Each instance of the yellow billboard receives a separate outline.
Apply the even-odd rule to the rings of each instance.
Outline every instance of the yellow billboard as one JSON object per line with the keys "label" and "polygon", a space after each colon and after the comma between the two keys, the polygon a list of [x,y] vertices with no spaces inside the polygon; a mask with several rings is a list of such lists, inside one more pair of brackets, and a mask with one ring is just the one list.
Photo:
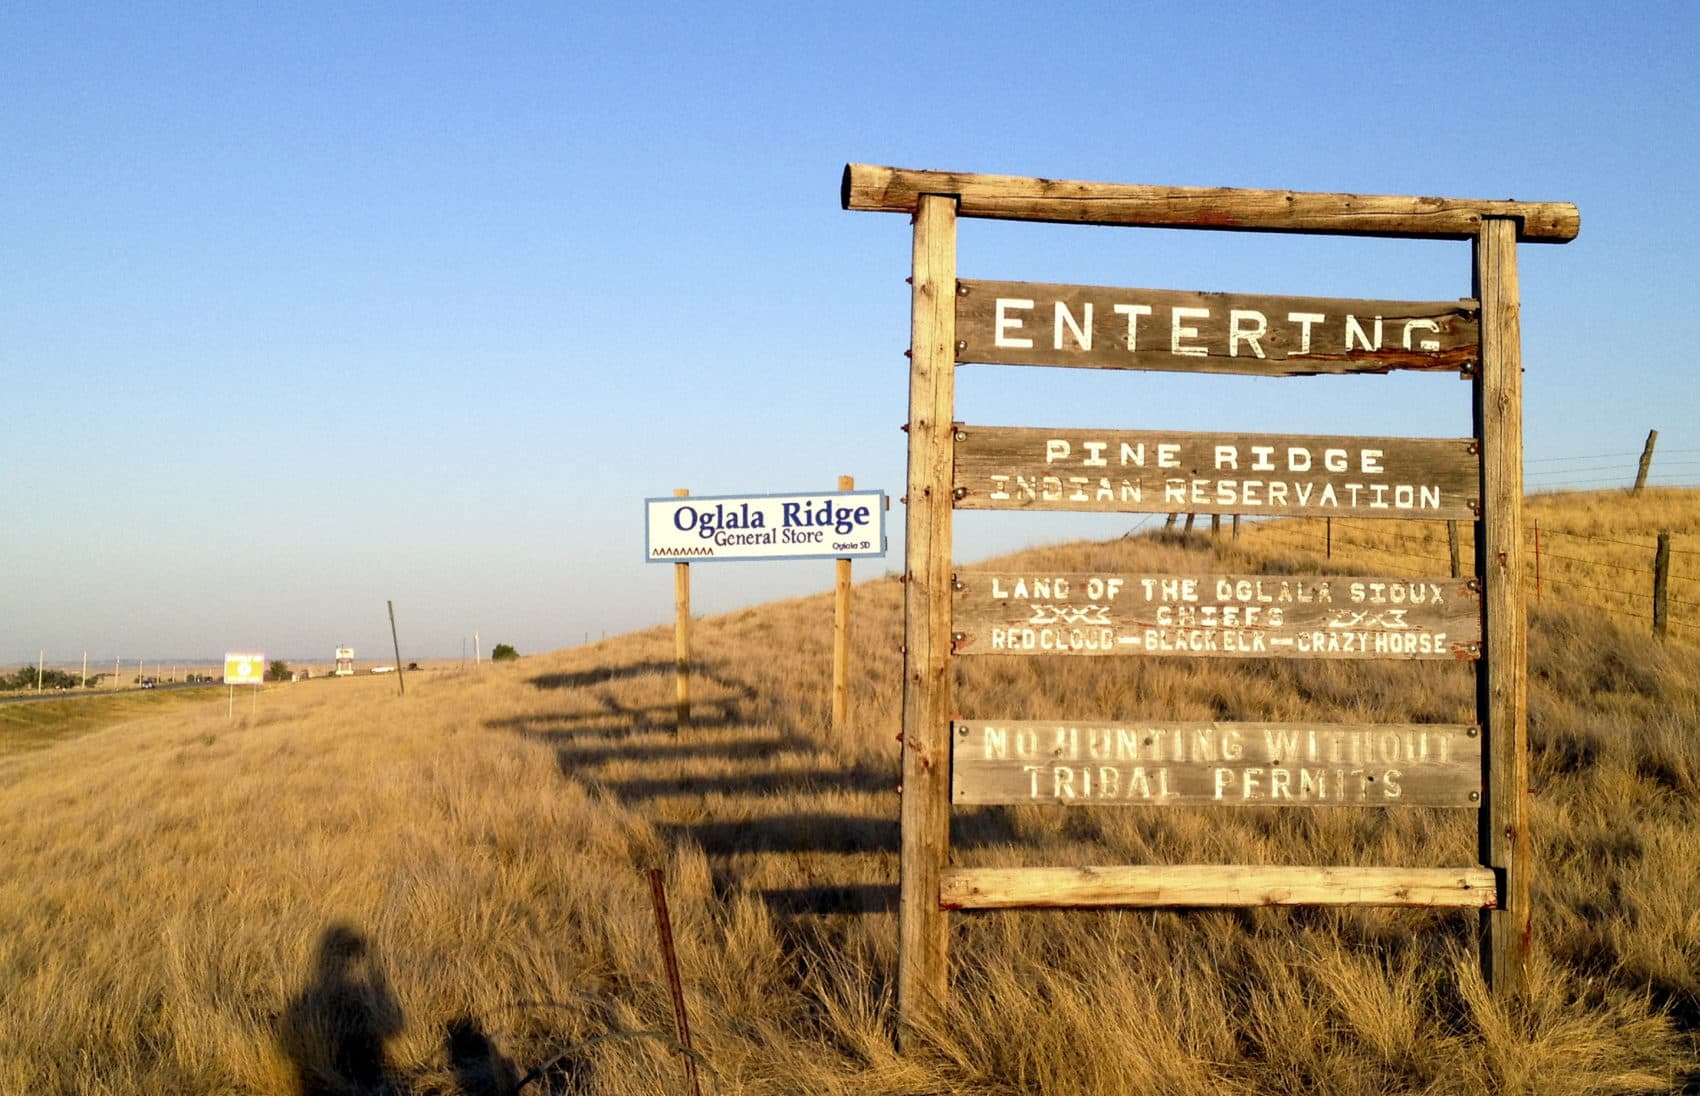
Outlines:
{"label": "yellow billboard", "polygon": [[263,680],[265,668],[265,657],[263,653],[226,653],[224,663],[224,682],[229,685],[260,685]]}

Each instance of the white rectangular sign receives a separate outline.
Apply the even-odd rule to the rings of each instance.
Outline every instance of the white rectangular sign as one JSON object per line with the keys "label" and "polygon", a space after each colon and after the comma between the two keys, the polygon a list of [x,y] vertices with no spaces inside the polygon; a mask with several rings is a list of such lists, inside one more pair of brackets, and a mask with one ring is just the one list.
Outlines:
{"label": "white rectangular sign", "polygon": [[262,685],[266,665],[264,653],[232,653],[225,654],[224,673],[224,682],[229,685]]}
{"label": "white rectangular sign", "polygon": [[683,562],[761,559],[765,560],[876,557],[885,554],[885,494],[879,490],[742,496],[666,497],[646,499],[646,559],[652,562]]}

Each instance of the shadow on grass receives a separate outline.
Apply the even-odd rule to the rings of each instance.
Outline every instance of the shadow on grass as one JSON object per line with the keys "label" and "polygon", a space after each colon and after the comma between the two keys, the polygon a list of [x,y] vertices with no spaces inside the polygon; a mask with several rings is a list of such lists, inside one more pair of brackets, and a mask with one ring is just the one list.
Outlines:
{"label": "shadow on grass", "polygon": [[[579,689],[646,676],[672,676],[675,670],[675,662],[655,660],[622,665],[597,667],[590,670],[566,673],[543,674],[528,679],[528,683],[541,690]],[[746,683],[719,675],[711,663],[693,662],[690,667],[690,675],[693,680],[704,680],[741,694],[746,698],[755,698],[756,691]]]}
{"label": "shadow on grass", "polygon": [[[615,696],[610,685],[650,678],[656,692],[670,693],[675,666],[672,661],[650,660],[533,677],[528,683],[541,690],[577,691],[580,711],[532,713],[491,720],[487,725],[550,744],[562,774],[654,818],[663,799],[684,795],[724,802],[739,817],[656,824],[670,842],[693,841],[710,857],[723,860],[743,854],[890,853],[898,849],[896,753],[888,764],[836,760],[819,737],[804,733],[786,707],[764,695],[753,685],[708,662],[692,663],[691,683],[717,695],[693,697],[690,722],[680,734],[673,701],[635,703]],[[786,916],[886,910],[888,885],[847,881],[763,892],[773,910]],[[796,811],[770,815],[739,810],[736,800],[781,797],[823,798],[844,795],[889,795],[889,809],[870,816],[847,811]],[[624,770],[603,778],[597,771],[605,766],[621,766]],[[696,763],[711,771],[691,771]]]}
{"label": "shadow on grass", "polygon": [[333,1094],[399,1092],[386,1055],[386,1043],[402,1031],[404,1016],[380,962],[363,933],[346,924],[333,924],[322,933],[306,984],[288,1004],[279,1018],[277,1037],[280,1047],[294,1067],[301,1096],[329,1096]]}
{"label": "shadow on grass", "polygon": [[786,918],[810,915],[893,913],[898,908],[899,890],[897,883],[881,884],[817,885],[792,888],[770,888],[760,892],[760,898],[772,914]]}
{"label": "shadow on grass", "polygon": [[[405,1096],[416,1089],[389,1061],[386,1045],[404,1029],[405,1016],[376,952],[364,934],[348,924],[334,923],[322,932],[305,984],[280,1013],[276,1034],[278,1045],[293,1067],[297,1092],[302,1096]],[[520,1082],[514,1064],[500,1052],[475,1018],[461,1015],[445,1025],[444,1051],[456,1084],[449,1092],[464,1096],[509,1096]]]}

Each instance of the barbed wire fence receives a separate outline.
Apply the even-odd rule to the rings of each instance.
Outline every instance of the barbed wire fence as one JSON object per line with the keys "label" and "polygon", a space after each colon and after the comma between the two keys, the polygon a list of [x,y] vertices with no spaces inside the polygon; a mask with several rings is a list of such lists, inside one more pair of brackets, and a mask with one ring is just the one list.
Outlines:
{"label": "barbed wire fence", "polygon": [[[1550,603],[1594,609],[1671,639],[1700,644],[1700,548],[1678,546],[1700,541],[1700,537],[1628,534],[1612,535],[1566,529],[1526,516],[1524,577],[1530,605]],[[1287,518],[1245,522],[1244,527],[1253,544],[1333,558],[1373,560],[1374,573],[1418,577],[1450,574],[1454,550],[1466,575],[1474,565],[1473,529],[1470,522],[1412,522],[1401,525],[1375,520],[1336,518]],[[1530,492],[1601,489],[1612,485],[1631,492],[1644,451],[1533,459],[1525,481]],[[1700,449],[1662,451],[1660,472],[1644,477],[1647,488],[1693,486],[1700,480]],[[1173,515],[1162,526],[1167,533],[1179,532]],[[1216,537],[1227,537],[1225,520]]]}

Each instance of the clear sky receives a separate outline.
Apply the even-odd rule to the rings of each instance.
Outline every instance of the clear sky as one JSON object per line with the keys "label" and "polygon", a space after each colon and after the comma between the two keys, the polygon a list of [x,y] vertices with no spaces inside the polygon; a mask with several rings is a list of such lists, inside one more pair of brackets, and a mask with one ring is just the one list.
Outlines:
{"label": "clear sky", "polygon": [[[1655,482],[1700,483],[1692,296],[1699,281],[1700,5],[1406,6],[1382,16],[1355,5],[702,5],[12,4],[0,15],[0,662],[218,657],[231,648],[326,662],[340,643],[380,657],[390,645],[384,601],[395,600],[406,657],[457,657],[473,633],[534,653],[671,619],[671,568],[643,562],[643,497],[832,489],[838,475],[903,494],[910,228],[904,216],[840,211],[837,184],[845,161],[1107,181],[1573,201],[1583,216],[1575,243],[1520,247],[1530,484],[1628,479],[1648,428],[1661,429]],[[1305,295],[1450,299],[1470,293],[1468,245],[967,222],[960,229],[962,277]],[[960,371],[958,418],[985,424],[1459,436],[1469,433],[1468,388],[1451,376],[1273,381],[979,366]],[[825,563],[699,565],[694,603],[704,613],[831,587]],[[957,558],[971,560],[1036,542],[1125,531],[1141,517],[961,514]],[[857,564],[859,578],[902,568],[902,508],[893,506],[890,556]]]}

